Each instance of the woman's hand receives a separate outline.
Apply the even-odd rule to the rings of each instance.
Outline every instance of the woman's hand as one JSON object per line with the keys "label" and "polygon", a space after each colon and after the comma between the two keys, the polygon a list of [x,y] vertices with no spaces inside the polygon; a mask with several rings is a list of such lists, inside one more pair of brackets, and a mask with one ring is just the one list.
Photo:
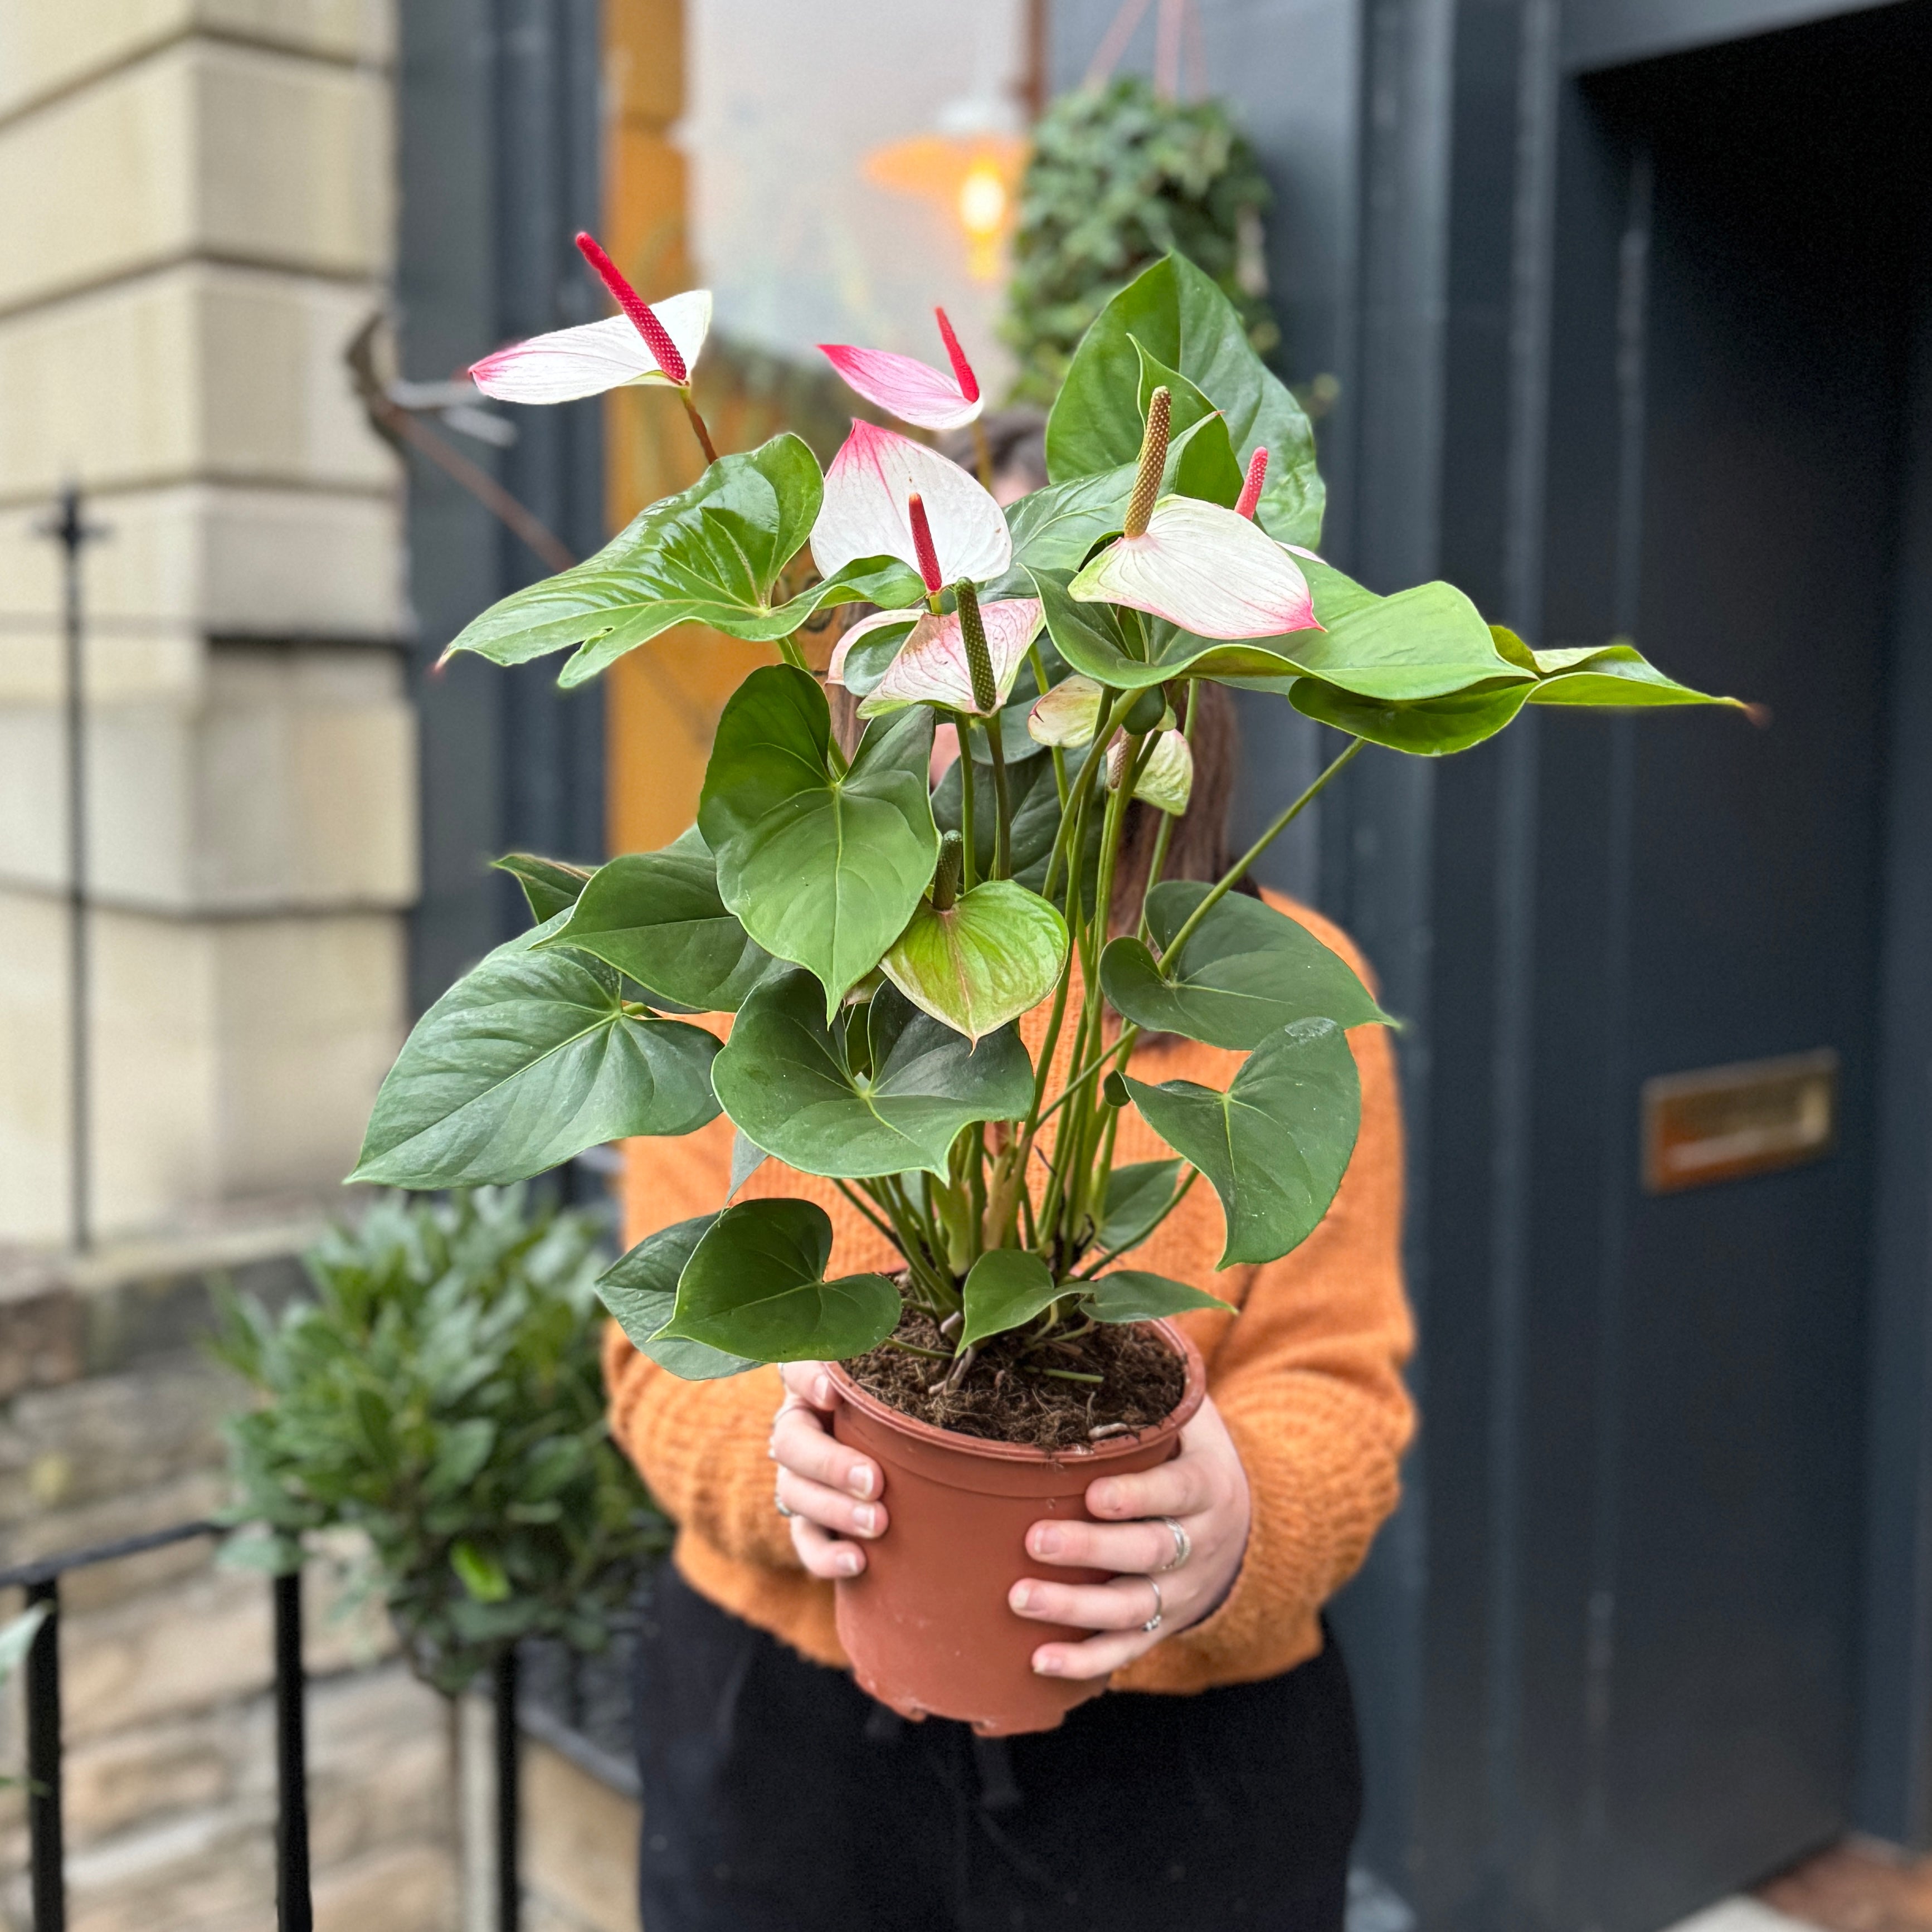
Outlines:
{"label": "woman's hand", "polygon": [[887,1514],[879,1500],[884,1489],[883,1472],[876,1463],[833,1439],[830,1418],[838,1398],[824,1362],[804,1361],[786,1364],[781,1371],[786,1391],[776,1417],[770,1447],[778,1467],[776,1502],[790,1514],[790,1529],[794,1548],[807,1573],[825,1580],[856,1576],[866,1567],[863,1541],[876,1539],[886,1529]]}
{"label": "woman's hand", "polygon": [[[1033,1666],[1041,1675],[1084,1679],[1106,1676],[1208,1615],[1224,1600],[1240,1568],[1248,1536],[1251,1504],[1246,1477],[1228,1430],[1209,1397],[1182,1432],[1180,1456],[1144,1473],[1098,1478],[1086,1490],[1086,1504],[1096,1522],[1051,1520],[1034,1523],[1026,1539],[1028,1553],[1042,1563],[1119,1573],[1108,1583],[1076,1586],[1036,1579],[1022,1579],[1009,1593],[1011,1607],[1022,1617],[1103,1633],[1084,1642],[1044,1643],[1034,1652]],[[1171,1568],[1180,1546],[1165,1517],[1180,1523],[1189,1547],[1185,1562]],[[1144,1628],[1159,1609],[1160,1622],[1152,1631]]]}

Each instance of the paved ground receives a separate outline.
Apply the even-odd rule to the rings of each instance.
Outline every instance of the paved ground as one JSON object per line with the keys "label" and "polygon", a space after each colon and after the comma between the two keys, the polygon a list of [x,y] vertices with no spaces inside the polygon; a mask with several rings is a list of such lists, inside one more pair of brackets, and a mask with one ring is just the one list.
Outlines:
{"label": "paved ground", "polygon": [[1932,1932],[1932,1858],[1911,1858],[1872,1841],[1854,1839],[1818,1855],[1749,1895],[1728,1899],[1671,1929],[1671,1932]]}

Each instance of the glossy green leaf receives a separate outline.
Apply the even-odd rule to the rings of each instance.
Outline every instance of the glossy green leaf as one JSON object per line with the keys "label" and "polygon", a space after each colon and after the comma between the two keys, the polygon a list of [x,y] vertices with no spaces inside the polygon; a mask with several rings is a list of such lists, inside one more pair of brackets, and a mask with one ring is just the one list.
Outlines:
{"label": "glossy green leaf", "polygon": [[582,646],[560,679],[566,686],[584,682],[623,654],[677,624],[694,621],[746,640],[771,641],[789,634],[821,607],[860,598],[905,601],[918,592],[916,578],[887,560],[868,560],[776,606],[772,601],[782,570],[806,542],[819,508],[824,484],[816,459],[800,438],[786,432],[753,452],[722,457],[691,488],[646,509],[592,558],[494,604],[463,629],[448,650],[474,652],[500,664],[517,664],[574,645]]}
{"label": "glossy green leaf", "polygon": [[1245,479],[1244,465],[1234,452],[1225,418],[1186,376],[1164,364],[1137,340],[1133,344],[1139,360],[1138,408],[1144,425],[1154,389],[1165,386],[1170,394],[1169,433],[1177,440],[1193,430],[1201,432],[1188,438],[1179,466],[1188,486],[1180,492],[1232,508],[1238,500]]}
{"label": "glossy green leaf", "polygon": [[1221,1198],[1228,1233],[1221,1265],[1273,1260],[1295,1248],[1320,1223],[1339,1187],[1353,1150],[1359,1124],[1360,1082],[1346,1036],[1333,1019],[1299,1020],[1269,1037],[1243,1063],[1226,1093],[1181,1080],[1152,1086],[1129,1077],[1126,1083],[1137,1107],[1164,1142],[1202,1171]]}
{"label": "glossy green leaf", "polygon": [[[1556,668],[1529,690],[1528,701],[1534,704],[1617,708],[1715,704],[1745,709],[1736,698],[1706,694],[1676,682],[1652,667],[1633,646],[1618,643],[1596,651],[1579,654],[1569,667]],[[1539,658],[1570,653],[1538,653]]]}
{"label": "glossy green leaf", "polygon": [[634,1345],[645,1355],[686,1380],[698,1381],[727,1378],[758,1365],[752,1359],[714,1348],[701,1342],[660,1334],[672,1318],[680,1276],[699,1242],[719,1217],[714,1213],[688,1219],[656,1232],[632,1248],[598,1280],[597,1294]]}
{"label": "glossy green leaf", "polygon": [[[1020,566],[1076,572],[1096,544],[1120,533],[1138,473],[1138,428],[1135,456],[1113,470],[1036,490],[1008,508],[1006,514],[1016,567],[1002,595],[1028,595]],[[1162,493],[1187,495],[1231,505],[1238,499],[1243,476],[1223,418],[1205,417],[1174,435],[1165,466]]]}
{"label": "glossy green leaf", "polygon": [[1259,510],[1262,525],[1279,540],[1312,545],[1318,540],[1324,498],[1310,425],[1300,405],[1252,350],[1239,316],[1213,280],[1183,257],[1172,254],[1145,271],[1110,302],[1083,338],[1049,418],[1046,442],[1049,478],[1056,485],[1133,463],[1138,454],[1143,419],[1141,403],[1142,352],[1182,377],[1224,416],[1238,459],[1243,467],[1256,446],[1268,446],[1271,462]]}
{"label": "glossy green leaf", "polygon": [[512,1593],[510,1581],[497,1559],[472,1540],[459,1540],[452,1546],[450,1562],[469,1596],[478,1603],[494,1604],[506,1600]]}
{"label": "glossy green leaf", "polygon": [[919,706],[872,724],[847,772],[837,773],[832,762],[830,715],[824,692],[808,674],[781,664],[754,670],[727,704],[717,729],[700,805],[699,826],[716,860],[719,895],[752,938],[774,956],[805,965],[821,980],[828,1017],[848,990],[874,968],[911,917],[932,879],[939,844],[927,789],[933,713]]}
{"label": "glossy green leaf", "polygon": [[1327,1017],[1345,1028],[1388,1019],[1352,968],[1298,920],[1247,895],[1232,892],[1219,900],[1187,941],[1178,960],[1167,958],[1166,949],[1210,889],[1202,881],[1169,880],[1148,895],[1148,923],[1160,959],[1138,938],[1124,935],[1110,942],[1102,955],[1100,977],[1107,998],[1125,1017],[1150,1031],[1168,1032],[1225,1048],[1250,1050],[1285,1025],[1310,1017]]}
{"label": "glossy green leaf", "polygon": [[1098,1278],[1078,1306],[1097,1323],[1118,1324],[1159,1319],[1204,1307],[1232,1315],[1239,1311],[1220,1298],[1166,1276],[1144,1271],[1128,1270],[1112,1272]]}
{"label": "glossy green leaf", "polygon": [[[791,972],[766,981],[746,1001],[712,1072],[718,1097],[736,1125],[759,1147],[802,1172],[850,1180],[922,1169],[944,1178],[950,1146],[960,1129],[971,1122],[1021,1118],[1031,1105],[1033,1069],[1015,1028],[1006,1026],[974,1046],[950,1028],[915,1009],[893,988],[881,987],[867,1009],[842,1014],[828,1028],[808,975]],[[844,1046],[847,1028],[866,1024],[870,1075],[854,1073]]]}
{"label": "glossy green leaf", "polygon": [[960,1340],[962,1347],[970,1346],[993,1336],[1019,1327],[1036,1318],[1068,1289],[1056,1283],[1046,1262],[1037,1255],[1026,1250],[1001,1247],[985,1251],[968,1272],[963,1290],[964,1317]]}
{"label": "glossy green leaf", "polygon": [[1357,696],[1310,678],[1290,686],[1288,696],[1295,709],[1322,723],[1394,750],[1418,756],[1442,756],[1465,751],[1498,734],[1514,720],[1536,687],[1526,683],[1406,704],[1391,704]]}
{"label": "glossy green leaf", "polygon": [[524,853],[512,853],[492,862],[494,868],[507,872],[517,879],[535,920],[540,924],[572,905],[592,876],[592,869]]}
{"label": "glossy green leaf", "polygon": [[1138,1244],[1164,1215],[1172,1199],[1183,1162],[1174,1158],[1128,1164],[1110,1171],[1102,1213],[1095,1236],[1095,1245],[1103,1253],[1118,1253]]}
{"label": "glossy green leaf", "polygon": [[547,947],[569,946],[599,958],[667,1000],[700,1011],[734,1011],[772,962],[718,896],[716,862],[694,827],[661,852],[622,856],[600,868],[586,885],[562,928],[543,944]]}
{"label": "glossy green leaf", "polygon": [[962,894],[943,913],[922,899],[905,929],[880,962],[880,970],[912,1004],[974,1042],[1029,1010],[1052,991],[1065,961],[1069,941],[1066,923],[1058,910],[1038,895],[1010,880],[986,882]]}
{"label": "glossy green leaf", "polygon": [[548,1170],[590,1146],[632,1136],[686,1134],[716,1116],[708,1073],[718,1042],[704,1029],[626,1009],[616,970],[578,953],[536,950],[568,916],[562,914],[497,949],[442,997],[416,1024],[380,1090],[352,1180],[425,1190],[511,1182]]}
{"label": "glossy green leaf", "polygon": [[830,1219],[816,1203],[776,1198],[743,1203],[723,1210],[699,1240],[679,1279],[674,1312],[662,1337],[699,1342],[716,1350],[762,1362],[848,1359],[875,1346],[896,1328],[902,1307],[898,1288],[878,1274],[825,1279],[833,1240]]}

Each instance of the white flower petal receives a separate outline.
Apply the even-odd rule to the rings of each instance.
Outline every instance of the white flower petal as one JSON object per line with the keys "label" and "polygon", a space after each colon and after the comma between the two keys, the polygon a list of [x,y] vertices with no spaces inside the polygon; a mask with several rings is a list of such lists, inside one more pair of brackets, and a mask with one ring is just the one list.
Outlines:
{"label": "white flower petal", "polygon": [[854,346],[820,344],[820,347],[848,386],[862,397],[901,419],[933,430],[946,430],[968,424],[981,415],[984,400],[967,400],[956,378],[911,357]]}
{"label": "white flower petal", "polygon": [[1029,712],[1027,722],[1029,735],[1039,744],[1075,748],[1090,743],[1094,734],[1105,693],[1097,682],[1076,674],[1064,680],[1037,700]]}
{"label": "white flower petal", "polygon": [[1156,505],[1146,532],[1139,538],[1120,538],[1087,565],[1070,585],[1070,595],[1078,601],[1112,602],[1150,612],[1198,636],[1228,640],[1267,636],[1318,627],[1305,577],[1286,551],[1254,524],[1224,507],[1187,497],[1171,496]]}
{"label": "white flower petal", "polygon": [[1011,562],[1011,542],[1004,514],[994,500],[965,470],[925,446],[870,424],[857,422],[826,472],[823,503],[810,540],[814,560],[821,575],[830,578],[855,560],[889,555],[918,568],[907,500],[915,492],[922,497],[944,581],[950,584],[966,578],[980,583],[1001,575]]}
{"label": "white flower petal", "polygon": [[[501,349],[472,366],[470,374],[478,389],[496,400],[527,404],[553,404],[572,400],[631,384],[664,384],[668,382],[640,334],[627,316],[622,315],[553,332]],[[708,333],[712,302],[708,290],[675,295],[651,306],[690,368],[694,368]]]}
{"label": "white flower petal", "polygon": [[[866,716],[920,701],[978,716],[958,616],[956,613],[922,617],[874,690],[860,709]],[[1038,599],[1014,599],[985,605],[981,613],[996,687],[997,705],[1004,705],[1042,620],[1042,608]]]}
{"label": "white flower petal", "polygon": [[[1134,798],[1176,817],[1185,814],[1191,795],[1195,769],[1192,751],[1183,730],[1172,728],[1161,734],[1146,762],[1135,787]],[[1118,789],[1128,746],[1125,740],[1117,740],[1108,752],[1107,778],[1110,788]]]}
{"label": "white flower petal", "polygon": [[873,612],[851,626],[841,636],[836,646],[826,671],[827,682],[842,685],[847,658],[850,649],[869,632],[892,625],[908,625],[916,613],[903,609]]}

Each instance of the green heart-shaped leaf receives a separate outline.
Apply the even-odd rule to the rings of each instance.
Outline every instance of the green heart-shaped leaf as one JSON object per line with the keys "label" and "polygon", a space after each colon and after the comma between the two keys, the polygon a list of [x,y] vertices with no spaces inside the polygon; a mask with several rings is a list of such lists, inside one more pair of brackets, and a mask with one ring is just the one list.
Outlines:
{"label": "green heart-shaped leaf", "polygon": [[943,913],[922,899],[904,932],[880,962],[881,970],[913,1004],[974,1042],[1027,1012],[1051,992],[1064,964],[1069,943],[1065,921],[1047,901],[1011,880],[986,882],[962,895]]}
{"label": "green heart-shaped leaf", "polygon": [[1270,448],[1270,467],[1258,512],[1264,526],[1279,540],[1312,545],[1318,540],[1324,500],[1311,426],[1298,404],[1253,352],[1237,312],[1210,278],[1177,253],[1150,266],[1109,302],[1083,337],[1049,418],[1046,442],[1049,478],[1056,485],[1134,463],[1138,454],[1143,420],[1141,352],[1179,376],[1224,416],[1238,461],[1244,467],[1256,446]]}
{"label": "green heart-shaped leaf", "polygon": [[874,968],[910,919],[932,878],[939,845],[928,789],[933,713],[918,705],[869,726],[848,771],[834,770],[828,705],[815,680],[788,664],[754,670],[727,704],[717,730],[701,797],[698,824],[716,859],[719,895],[752,938],[773,956],[806,966],[821,980],[828,1018],[846,992]]}
{"label": "green heart-shaped leaf", "polygon": [[753,1359],[716,1349],[701,1342],[662,1336],[660,1332],[672,1318],[680,1276],[695,1248],[719,1217],[716,1212],[682,1221],[650,1235],[620,1258],[596,1284],[598,1294],[633,1344],[649,1358],[685,1380],[698,1381],[727,1378],[758,1365]]}
{"label": "green heart-shaped leaf", "polygon": [[1069,1289],[1055,1283],[1047,1264],[1038,1255],[1024,1250],[1001,1247],[984,1252],[968,1272],[963,1288],[964,1316],[959,1346],[964,1348],[1031,1321]]}
{"label": "green heart-shaped leaf", "polygon": [[1103,1208],[1095,1235],[1095,1245],[1102,1253],[1118,1253],[1138,1244],[1162,1218],[1172,1198],[1182,1162],[1171,1159],[1128,1164],[1110,1171]]}
{"label": "green heart-shaped leaf", "polygon": [[535,920],[540,923],[572,906],[592,874],[590,868],[523,853],[512,853],[492,862],[494,868],[503,871],[517,878]]}
{"label": "green heart-shaped leaf", "polygon": [[424,1190],[509,1183],[542,1172],[592,1145],[632,1136],[682,1135],[714,1118],[718,1108],[707,1076],[718,1042],[703,1029],[627,1010],[616,970],[578,953],[536,950],[568,916],[562,914],[495,950],[436,1002],[413,1029],[379,1092],[352,1180]]}
{"label": "green heart-shaped leaf", "polygon": [[679,1278],[674,1312],[662,1339],[682,1339],[760,1362],[845,1359],[866,1352],[894,1331],[901,1315],[900,1292],[890,1281],[875,1274],[826,1280],[824,1272],[833,1244],[831,1222],[822,1208],[808,1202],[775,1198],[747,1202],[723,1210],[697,1244]]}
{"label": "green heart-shaped leaf", "polygon": [[1538,661],[1560,657],[1571,659],[1568,664],[1552,668],[1528,693],[1529,703],[1616,708],[1713,704],[1744,709],[1737,698],[1708,695],[1677,682],[1652,666],[1632,646],[1615,643],[1592,652],[1536,652]]}
{"label": "green heart-shaped leaf", "polygon": [[582,646],[559,680],[566,686],[583,682],[625,653],[680,622],[697,622],[746,640],[772,641],[789,634],[821,607],[862,598],[888,604],[908,601],[919,592],[916,577],[886,559],[867,560],[777,606],[771,600],[783,568],[806,542],[820,508],[824,484],[816,459],[800,438],[786,432],[753,452],[722,457],[690,488],[650,507],[592,558],[496,603],[468,624],[448,650],[473,651],[501,664],[519,663],[573,645]]}
{"label": "green heart-shaped leaf", "polygon": [[[922,1170],[945,1178],[950,1144],[961,1128],[973,1122],[1022,1118],[1032,1103],[1033,1068],[1015,1028],[1006,1026],[974,1046],[950,1028],[916,1010],[893,988],[881,987],[867,1010],[843,1014],[828,1028],[808,976],[790,972],[766,981],[746,1001],[712,1072],[718,1097],[736,1125],[754,1143],[802,1172],[850,1180]],[[844,1044],[848,1028],[868,1025],[867,1074],[854,1073]]]}
{"label": "green heart-shaped leaf", "polygon": [[1098,1278],[1079,1304],[1081,1311],[1101,1324],[1118,1324],[1159,1319],[1203,1307],[1233,1315],[1239,1311],[1218,1298],[1168,1277],[1139,1270],[1118,1270]]}
{"label": "green heart-shaped leaf", "polygon": [[1521,684],[1406,704],[1389,704],[1342,691],[1312,679],[1302,679],[1288,688],[1293,707],[1310,718],[1359,738],[1415,756],[1444,756],[1465,751],[1496,734],[1514,720],[1536,686]]}
{"label": "green heart-shaped leaf", "polygon": [[1129,1078],[1126,1084],[1138,1108],[1164,1141],[1204,1174],[1221,1198],[1228,1234],[1220,1266],[1276,1259],[1306,1239],[1325,1215],[1348,1166],[1359,1126],[1360,1092],[1356,1066],[1345,1034],[1331,1018],[1300,1019],[1270,1037],[1244,1062],[1225,1094],[1185,1081],[1151,1086]]}
{"label": "green heart-shaped leaf", "polygon": [[1124,936],[1111,941],[1102,955],[1100,976],[1107,998],[1121,1014],[1148,1030],[1174,1033],[1218,1046],[1247,1050],[1294,1020],[1324,1016],[1345,1028],[1388,1019],[1350,967],[1298,921],[1246,895],[1232,892],[1217,902],[1175,959],[1166,956],[1172,940],[1210,889],[1202,881],[1162,882],[1147,898],[1147,922],[1162,958],[1136,937]]}
{"label": "green heart-shaped leaf", "polygon": [[621,856],[600,868],[584,888],[564,925],[544,945],[572,947],[602,959],[662,998],[699,1011],[734,1011],[772,963],[718,896],[716,862],[694,827],[662,852]]}

